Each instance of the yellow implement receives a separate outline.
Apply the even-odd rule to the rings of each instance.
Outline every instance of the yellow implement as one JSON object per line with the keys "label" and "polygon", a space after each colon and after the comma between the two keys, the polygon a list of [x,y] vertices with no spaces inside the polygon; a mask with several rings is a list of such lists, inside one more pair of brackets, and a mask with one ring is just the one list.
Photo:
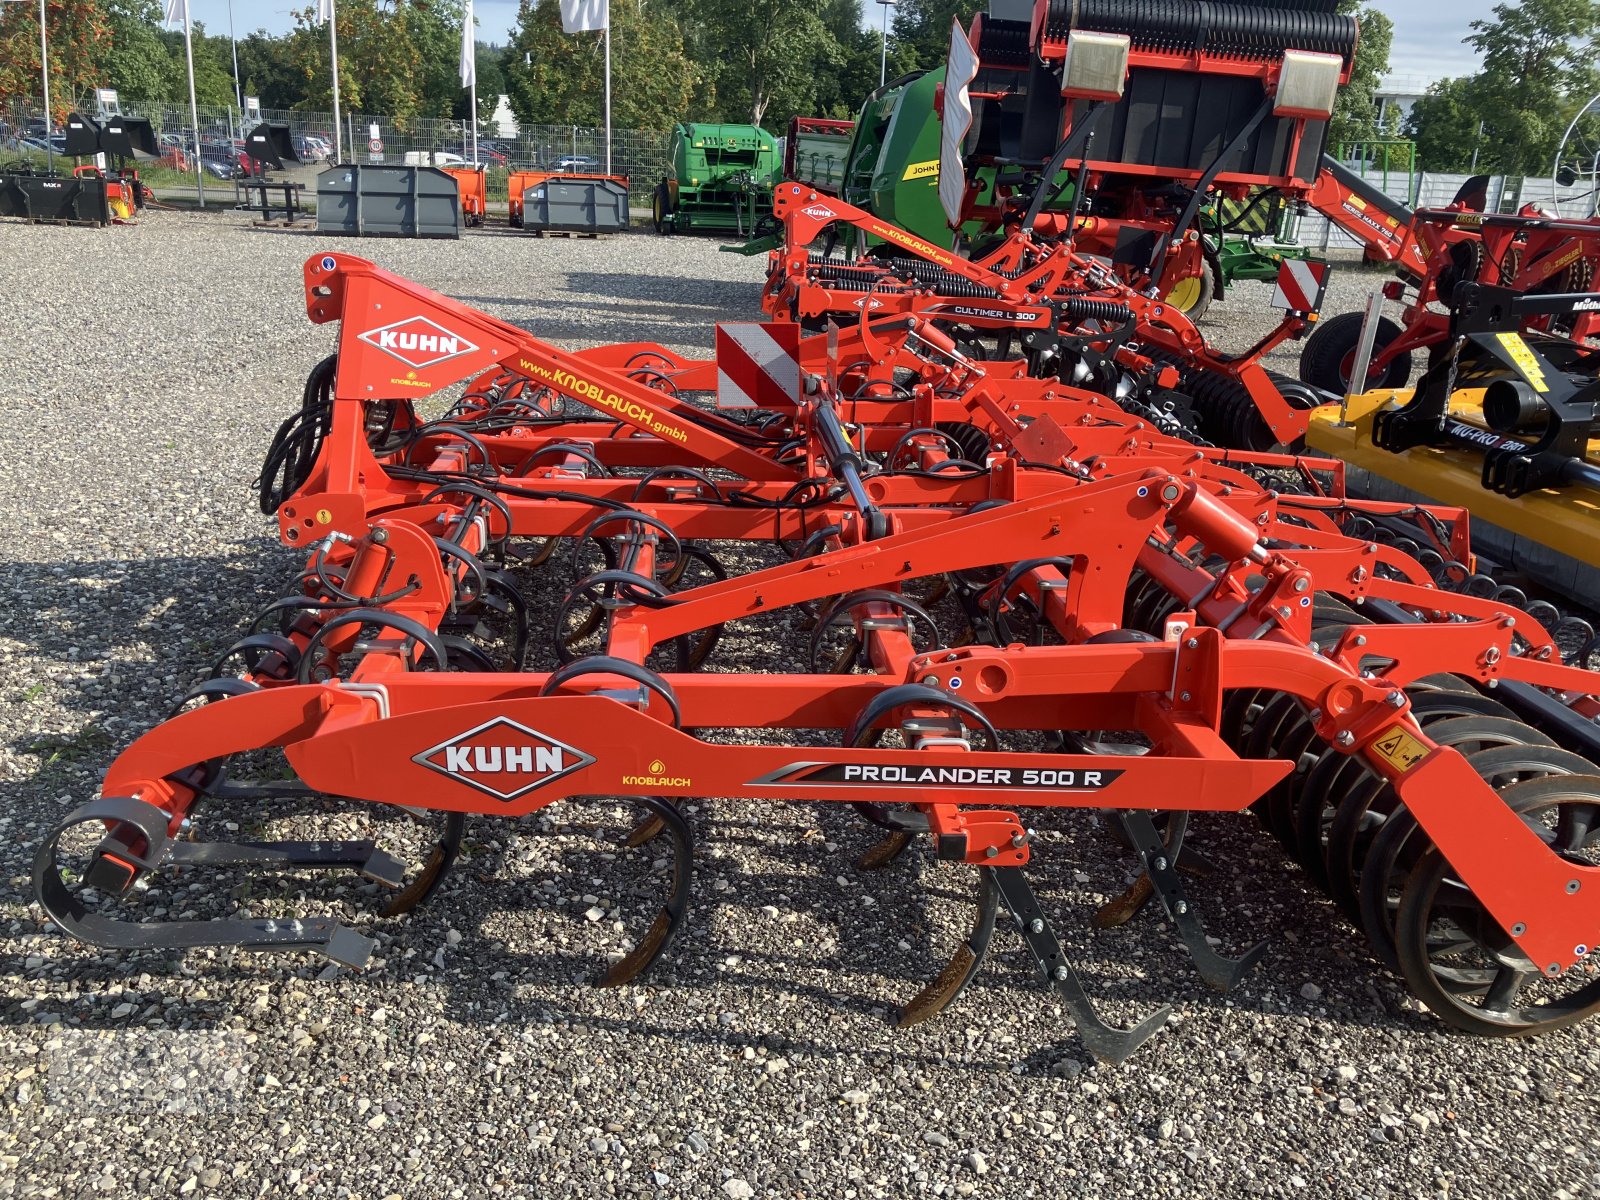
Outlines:
{"label": "yellow implement", "polygon": [[[1513,499],[1487,489],[1481,483],[1482,457],[1468,448],[1422,446],[1397,454],[1375,447],[1371,437],[1373,415],[1384,407],[1409,401],[1412,390],[1378,389],[1352,398],[1348,405],[1330,404],[1313,410],[1306,442],[1311,450],[1347,463],[1346,484],[1351,495],[1403,502],[1425,502],[1464,507],[1471,512],[1474,549],[1519,570],[1540,583],[1590,604],[1600,592],[1600,492],[1582,486],[1535,491]],[[1483,427],[1478,388],[1452,395],[1451,414],[1466,424]],[[1590,441],[1586,458],[1600,468],[1600,441]]]}

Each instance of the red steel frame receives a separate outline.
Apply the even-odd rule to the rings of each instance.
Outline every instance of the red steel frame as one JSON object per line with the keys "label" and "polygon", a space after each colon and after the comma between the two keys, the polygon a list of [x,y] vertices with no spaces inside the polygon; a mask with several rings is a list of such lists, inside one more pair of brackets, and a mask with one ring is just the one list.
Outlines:
{"label": "red steel frame", "polygon": [[[1343,531],[1352,514],[1370,522],[1417,517],[1417,506],[1349,501],[1338,464],[1286,455],[1243,456],[1170,438],[1094,393],[1020,376],[1018,364],[970,361],[937,323],[910,311],[875,315],[801,342],[802,388],[758,425],[714,414],[685,397],[715,388],[719,364],[636,342],[572,353],[347,254],[324,254],[305,264],[306,312],[315,323],[338,323],[338,353],[316,455],[278,508],[281,540],[311,552],[282,634],[238,643],[245,678],[211,678],[181,711],[128,746],[109,767],[100,792],[40,846],[34,881],[47,913],[78,936],[116,946],[228,944],[316,948],[343,962],[361,961],[360,938],[328,920],[184,922],[161,944],[157,921],[118,935],[73,909],[56,877],[55,841],[73,824],[104,824],[92,878],[113,894],[164,863],[210,785],[213,765],[249,751],[279,746],[302,786],[333,797],[447,813],[517,817],[576,796],[624,796],[669,815],[679,799],[823,802],[915,815],[943,858],[971,864],[1035,936],[1045,925],[1023,918],[1016,891],[1033,848],[1028,813],[1045,808],[1099,809],[1148,829],[1144,859],[1150,881],[1172,868],[1150,848],[1151,812],[1240,812],[1290,781],[1294,756],[1254,757],[1229,740],[1230,707],[1240,696],[1292,697],[1316,742],[1384,780],[1468,889],[1538,969],[1556,976],[1586,956],[1600,929],[1600,870],[1555,854],[1461,754],[1412,716],[1412,686],[1440,677],[1540,687],[1586,720],[1600,713],[1596,675],[1564,665],[1549,632],[1508,604],[1442,590],[1415,557]],[[514,538],[577,539],[605,542],[611,567],[575,586],[611,578],[598,651],[553,671],[452,669],[436,631],[481,597],[482,566]],[[655,671],[651,654],[712,629],[799,606],[852,635],[868,673]],[[1062,644],[919,645],[907,589],[914,581],[966,578],[994,611],[1028,612]],[[689,540],[799,544],[791,562],[674,591]],[[1069,967],[1030,942],[1093,1053],[1120,1060],[1160,1024],[1154,1017],[1125,1034],[1100,1024]],[[1138,729],[1150,743],[1145,755],[1008,750],[995,733]],[[446,751],[491,728],[526,735],[514,788],[496,789]],[[1415,624],[1348,626],[1334,645],[1315,646],[1316,597],[1399,606]],[[1419,543],[1468,567],[1468,514],[1439,507],[1414,525]],[[980,950],[956,959],[901,1015],[912,1022],[939,1012],[969,980]],[[686,895],[674,900],[606,980],[625,983],[661,953]],[[1159,638],[1129,640],[1143,596],[1160,595]],[[401,909],[426,894],[453,856],[443,841]],[[464,382],[468,389],[441,417],[425,420],[414,405]],[[952,456],[954,427],[983,433],[983,463]],[[1195,927],[1183,935],[1208,981],[1236,963],[1194,948]],[[888,398],[850,399],[860,379],[895,380]],[[902,723],[909,749],[879,746],[871,730]],[[1260,471],[1297,475],[1301,490],[1262,486]],[[801,745],[759,731],[814,731]],[[531,744],[559,750],[534,771]]]}
{"label": "red steel frame", "polygon": [[[771,252],[763,308],[773,319],[812,320],[908,312],[985,331],[1054,328],[1050,302],[1059,298],[1102,299],[1128,309],[1136,323],[1136,346],[1118,354],[1126,366],[1149,367],[1153,361],[1138,349],[1156,349],[1196,369],[1232,380],[1245,388],[1276,441],[1289,446],[1303,438],[1309,424],[1308,411],[1291,406],[1260,364],[1267,353],[1307,330],[1315,314],[1288,311],[1275,329],[1243,355],[1229,356],[1215,350],[1187,317],[1171,305],[1131,289],[1097,261],[1077,252],[1071,242],[1039,242],[1031,232],[1012,227],[1003,242],[981,260],[970,260],[928,242],[843,201],[789,182],[774,191],[774,214],[785,224],[784,246]],[[837,289],[818,281],[807,249],[835,224],[863,231],[995,294],[995,298],[969,299],[940,297],[930,289],[896,282],[889,267],[882,268],[882,283],[868,292]],[[1075,333],[1081,325],[1062,319],[1060,329]],[[873,269],[864,259],[860,269]]]}
{"label": "red steel frame", "polygon": [[[668,607],[623,607],[615,615],[600,670],[545,696],[550,674],[412,674],[415,646],[390,634],[378,639],[347,682],[263,682],[258,690],[181,714],[134,742],[110,767],[102,791],[155,803],[178,829],[194,796],[183,774],[197,759],[280,745],[305,782],[332,795],[454,811],[517,816],[571,795],[617,793],[915,804],[937,834],[962,836],[966,861],[987,866],[1025,864],[1030,850],[1016,809],[1043,806],[1239,811],[1285,776],[1289,762],[1238,758],[1219,737],[1224,693],[1253,687],[1293,695],[1316,712],[1316,732],[1385,777],[1467,884],[1535,962],[1565,969],[1600,928],[1600,872],[1551,853],[1452,750],[1436,746],[1407,714],[1406,684],[1442,669],[1486,682],[1511,678],[1589,698],[1595,677],[1557,664],[1547,635],[1530,619],[1499,603],[1440,592],[1404,554],[1342,535],[1322,513],[1343,500],[1278,496],[1190,447],[1136,426],[1103,424],[1114,410],[1094,396],[1075,396],[1080,423],[1051,421],[1066,468],[1114,427],[1122,451],[1098,473],[1035,470],[1009,449],[1025,435],[977,364],[965,365],[967,411],[994,431],[999,458],[982,481],[903,480],[912,497],[884,480],[874,494],[893,515],[889,535],[869,541],[844,504],[817,515],[838,527],[832,552],[681,593]],[[718,467],[760,489],[804,477],[684,417],[683,402],[602,363],[620,349],[574,355],[348,255],[320,255],[306,265],[307,308],[314,321],[342,321],[333,426],[310,483],[283,512],[282,535],[291,545],[335,531],[349,536],[345,580],[359,591],[409,577],[417,587],[389,610],[434,625],[450,605],[456,579],[424,528],[453,510],[446,500],[417,505],[422,485],[390,479],[361,436],[368,401],[424,394],[486,371],[510,370],[621,421],[605,448],[627,448],[637,429],[669,442],[677,461]],[[674,718],[658,703],[621,701],[605,662],[641,663],[652,648],[682,634],[806,601],[966,569],[1033,559],[1059,545],[1073,563],[1064,587],[1040,590],[1046,617],[1069,645],[917,651],[903,629],[864,628],[878,672],[868,676],[671,674],[662,678],[677,700]],[[927,748],[919,751],[708,744],[686,728],[844,728],[886,688],[912,680],[978,704],[999,729],[1140,727],[1156,748],[1144,759]],[[413,762],[413,755],[499,716],[590,754],[591,763],[509,803]],[[819,768],[852,764],[1004,772],[1049,771],[1111,776],[1102,787],[930,786],[806,782]],[[1389,599],[1434,617],[1405,629],[1364,628],[1321,655],[1308,647],[1312,594]],[[1086,645],[1084,638],[1117,627],[1136,569],[1192,605],[1165,642]],[[804,530],[770,513],[736,522],[660,487],[635,507],[694,537],[793,536]],[[421,317],[472,350],[401,375],[364,334]],[[582,527],[571,501],[510,495],[504,501],[516,535],[572,535]],[[432,467],[450,473],[462,462],[461,444],[442,431],[429,439]],[[488,442],[495,457],[568,436],[560,427]],[[470,552],[507,533],[490,516],[462,538]],[[1416,750],[1407,761],[1385,756],[1374,744],[1399,730]],[[818,417],[829,385],[818,379],[816,396],[797,405],[797,429]],[[555,466],[525,481],[561,493],[576,485]],[[1010,499],[1003,507],[969,512],[977,493]],[[708,370],[706,362],[669,361],[685,380]],[[1357,663],[1376,652],[1393,665],[1363,672]]]}

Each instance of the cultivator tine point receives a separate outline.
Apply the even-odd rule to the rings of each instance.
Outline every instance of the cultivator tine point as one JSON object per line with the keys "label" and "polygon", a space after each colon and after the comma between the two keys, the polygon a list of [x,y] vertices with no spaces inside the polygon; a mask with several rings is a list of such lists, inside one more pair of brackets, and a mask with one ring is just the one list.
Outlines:
{"label": "cultivator tine point", "polygon": [[[340,964],[358,968],[366,964],[376,943],[330,918],[189,920],[140,923],[117,920],[89,910],[80,896],[68,888],[56,859],[61,836],[78,825],[111,824],[114,830],[96,852],[96,860],[114,860],[130,887],[137,875],[176,862],[298,864],[291,861],[303,847],[245,846],[219,845],[209,857],[202,846],[170,842],[167,815],[153,805],[127,797],[107,797],[82,805],[61,822],[42,843],[34,859],[33,878],[36,896],[52,921],[83,941],[110,949],[131,950],[234,946],[266,950],[312,950]],[[311,866],[351,866],[369,859],[350,852],[358,843],[345,843],[330,856],[306,851]]]}
{"label": "cultivator tine point", "polygon": [[973,922],[967,937],[956,949],[948,963],[932,981],[898,1011],[896,1025],[900,1028],[908,1028],[934,1018],[956,1000],[976,976],[986,959],[992,940],[999,903],[999,894],[989,869],[979,870],[979,892],[975,904]]}
{"label": "cultivator tine point", "polygon": [[[668,898],[649,928],[628,953],[609,965],[599,984],[606,987],[622,986],[646,972],[666,949],[681,926],[690,894],[693,860],[693,834],[681,811],[670,801],[655,797],[635,797],[648,810],[646,816],[634,825],[624,840],[630,848],[642,845],[665,833],[673,848],[672,879]],[[653,826],[654,830],[646,838],[638,835]]]}
{"label": "cultivator tine point", "polygon": [[428,859],[413,880],[394,896],[381,912],[384,917],[402,915],[413,910],[428,900],[438,888],[457,858],[465,826],[465,813],[454,812],[447,814],[444,833],[431,850]]}
{"label": "cultivator tine point", "polygon": [[1114,1065],[1124,1061],[1161,1028],[1170,1016],[1170,1007],[1163,1006],[1130,1029],[1119,1029],[1101,1020],[1070,961],[1044,914],[1021,868],[995,868],[992,873],[999,895],[1015,918],[1026,945],[1048,984],[1061,998],[1072,1017],[1082,1043],[1096,1058]]}
{"label": "cultivator tine point", "polygon": [[915,835],[908,831],[891,831],[858,856],[855,862],[857,868],[863,870],[875,870],[885,868],[908,847]]}

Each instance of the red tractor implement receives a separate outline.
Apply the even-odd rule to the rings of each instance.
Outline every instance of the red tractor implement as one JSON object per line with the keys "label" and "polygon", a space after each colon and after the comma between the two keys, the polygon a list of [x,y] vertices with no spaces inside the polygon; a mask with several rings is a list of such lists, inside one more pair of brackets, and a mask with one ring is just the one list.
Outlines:
{"label": "red tractor implement", "polygon": [[[1600,1002],[1589,950],[1600,935],[1598,676],[1562,658],[1555,630],[1503,599],[1474,594],[1466,513],[1346,499],[1337,463],[1205,449],[1163,434],[1094,391],[973,358],[935,321],[912,311],[859,315],[851,326],[806,337],[791,323],[721,325],[715,359],[687,359],[645,343],[571,352],[346,254],[306,263],[307,314],[338,327],[338,354],[315,367],[261,474],[262,502],[306,567],[172,715],[114,759],[98,797],[67,815],[37,852],[35,891],[52,920],[82,940],[131,951],[208,946],[313,950],[357,966],[373,946],[344,916],[281,912],[278,891],[238,891],[207,918],[206,871],[355,872],[392,889],[391,914],[423,901],[456,859],[466,818],[514,818],[599,797],[630,818],[599,858],[627,881],[591,918],[604,984],[628,984],[656,961],[685,921],[696,854],[686,802],[736,814],[748,803],[848,806],[875,835],[860,870],[918,855],[965,908],[933,931],[923,990],[899,999],[902,1024],[928,1020],[953,1003],[982,967],[1003,909],[1089,1050],[1117,1062],[1161,1027],[1164,1008],[1126,1029],[1103,1020],[1029,880],[1033,854],[1069,809],[1099,812],[1133,854],[1141,881],[1099,915],[1117,925],[1157,899],[1203,980],[1226,989],[1262,957],[1260,946],[1230,959],[1209,938],[1183,883],[1193,815],[1254,810],[1443,1021],[1474,1033],[1524,1036],[1584,1019]],[[248,806],[310,803],[437,820],[437,845],[410,864],[369,841],[205,841],[200,832]],[[802,658],[753,670],[737,653],[743,631],[775,619],[807,634]],[[555,571],[561,586],[554,612],[530,604],[529,579]],[[159,900],[175,869],[187,879],[183,908]],[[279,770],[246,779],[269,751]]]}

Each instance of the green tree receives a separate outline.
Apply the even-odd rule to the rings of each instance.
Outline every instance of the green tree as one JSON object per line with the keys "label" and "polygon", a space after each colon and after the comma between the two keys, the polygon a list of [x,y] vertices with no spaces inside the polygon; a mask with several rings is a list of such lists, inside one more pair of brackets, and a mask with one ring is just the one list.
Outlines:
{"label": "green tree", "polygon": [[1463,77],[1438,81],[1415,102],[1402,128],[1403,134],[1416,142],[1418,160],[1430,170],[1445,171],[1465,171],[1471,169],[1475,153],[1483,149],[1479,110],[1479,99],[1474,92],[1477,77]]}
{"label": "green tree", "polygon": [[[559,0],[523,0],[511,40],[502,59],[503,84],[517,118],[525,123],[599,125],[604,119],[604,46],[601,32],[566,35],[561,29]],[[613,124],[616,128],[663,129],[685,118],[697,73],[685,52],[682,34],[671,13],[656,5],[647,6],[639,0],[611,0]],[[480,78],[480,101],[484,99]]]}
{"label": "green tree", "polygon": [[238,51],[240,72],[245,96],[257,96],[263,109],[278,110],[292,109],[304,98],[305,78],[299,62],[308,60],[315,51],[309,50],[302,56],[293,48],[298,41],[316,42],[326,55],[326,40],[302,28],[283,37],[273,37],[262,31],[253,32],[239,40]]}
{"label": "green tree", "polygon": [[862,28],[862,0],[824,0],[820,10],[823,23],[836,48],[832,56],[833,69],[818,72],[814,111],[805,115],[841,118],[853,118],[865,98],[879,83],[880,33]]}
{"label": "green tree", "polygon": [[842,62],[840,48],[823,19],[815,0],[690,0],[688,11],[716,52],[707,61],[715,74],[717,105],[728,119],[756,124],[781,124],[797,113],[810,113],[816,104],[820,76],[835,73]]}
{"label": "green tree", "polygon": [[[103,85],[101,67],[111,43],[113,28],[105,0],[52,0],[47,9],[47,34],[50,47],[50,83],[53,120],[60,121],[74,108],[78,97],[87,95],[92,88]],[[0,109],[12,101],[41,96],[42,88],[38,6],[31,3],[0,4]]]}
{"label": "green tree", "polygon": [[1596,89],[1600,74],[1594,63],[1593,41],[1600,28],[1600,4],[1592,0],[1528,0],[1516,5],[1501,3],[1494,8],[1494,19],[1473,21],[1467,43],[1482,55],[1482,69],[1470,88],[1478,115],[1484,122],[1487,133],[1479,164],[1485,169],[1512,172],[1547,172],[1570,114]]}
{"label": "green tree", "polygon": [[1330,142],[1334,144],[1378,137],[1382,134],[1378,120],[1379,112],[1375,97],[1383,76],[1388,73],[1393,34],[1393,22],[1376,7],[1357,8],[1357,0],[1340,0],[1339,12],[1356,14],[1359,24],[1360,34],[1350,79],[1340,90],[1330,124]]}
{"label": "green tree", "polygon": [[[981,0],[902,0],[896,8],[891,29],[890,56],[901,67],[901,72],[932,69],[943,66],[947,60],[950,44],[952,19],[959,21],[963,29],[970,28],[973,15],[985,7]],[[894,77],[894,69],[888,75]]]}
{"label": "green tree", "polygon": [[182,69],[174,73],[172,59],[159,34],[159,26],[163,13],[159,0],[109,0],[108,13],[112,33],[102,65],[104,85],[116,89],[121,96],[143,101],[166,102],[175,99],[184,85]]}
{"label": "green tree", "polygon": [[[231,41],[224,37],[209,37],[202,22],[192,22],[191,37],[194,68],[196,101],[199,105],[229,107],[235,106],[235,92],[231,61]],[[183,29],[162,30],[158,36],[164,44],[168,58],[168,77],[171,82],[170,98],[188,104],[188,64]]]}

